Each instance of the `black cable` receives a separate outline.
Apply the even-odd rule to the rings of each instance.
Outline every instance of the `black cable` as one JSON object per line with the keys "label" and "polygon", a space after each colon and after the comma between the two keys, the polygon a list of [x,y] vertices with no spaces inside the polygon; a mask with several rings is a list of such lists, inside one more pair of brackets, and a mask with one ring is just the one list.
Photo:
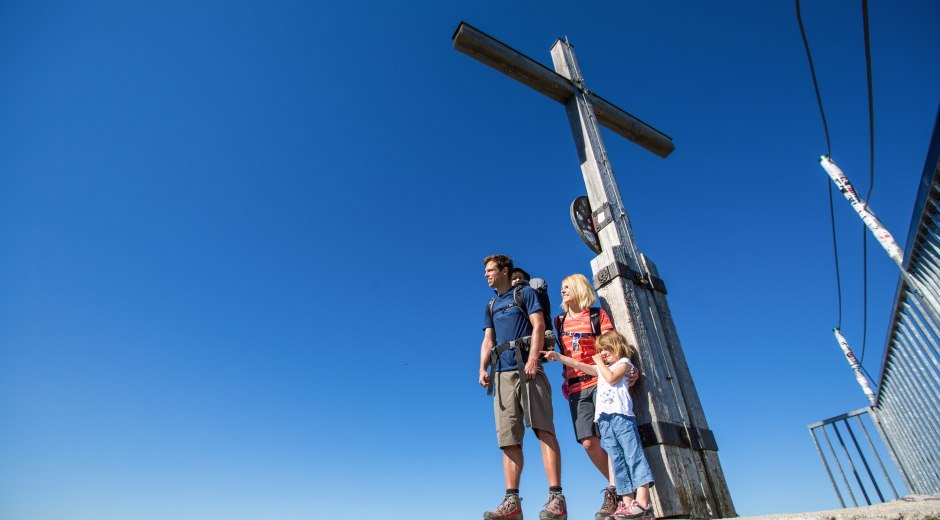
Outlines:
{"label": "black cable", "polygon": [[828,186],[829,196],[829,205],[831,225],[835,268],[837,289],[838,309],[838,323],[837,328],[841,329],[842,323],[842,298],[841,277],[840,273],[838,249],[836,238],[836,233],[834,211],[834,199],[832,182],[827,176],[825,179]]}
{"label": "black cable", "polygon": [[796,0],[796,13],[802,39],[807,56],[810,70],[822,121],[827,147],[827,156],[831,156],[831,151],[830,140],[827,122],[824,111],[813,62],[800,11],[800,1]]}
{"label": "black cable", "polygon": [[862,371],[868,378],[871,383],[877,386],[877,382],[876,381],[869,373],[861,363],[861,361],[859,361],[859,365]]}
{"label": "black cable", "polygon": [[871,60],[868,6],[868,0],[862,0],[864,36],[864,43],[866,62],[868,97],[869,127],[870,141],[870,182],[867,194],[864,203],[867,207],[870,201],[875,179],[874,172],[875,144],[873,97],[872,67]]}
{"label": "black cable", "polygon": [[[867,209],[874,186],[875,152],[874,114],[873,105],[873,91],[869,23],[868,0],[862,0],[863,28],[866,65],[868,96],[870,156],[870,173],[868,190],[863,205]],[[863,338],[861,352],[858,363],[863,364],[865,354],[867,330],[867,234],[863,225]]]}
{"label": "black cable", "polygon": [[[814,89],[825,135],[827,151],[826,156],[831,156],[831,144],[828,127],[814,66],[808,41],[802,19],[800,7],[800,0],[795,0],[797,19],[811,74]],[[838,311],[838,329],[842,327],[842,294],[840,268],[835,223],[832,184],[828,179],[826,180],[829,190],[830,214],[837,289]]]}

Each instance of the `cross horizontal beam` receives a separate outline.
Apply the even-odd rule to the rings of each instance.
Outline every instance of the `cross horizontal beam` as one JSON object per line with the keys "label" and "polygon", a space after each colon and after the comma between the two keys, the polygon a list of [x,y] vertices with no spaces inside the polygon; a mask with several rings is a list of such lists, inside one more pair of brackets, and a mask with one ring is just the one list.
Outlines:
{"label": "cross horizontal beam", "polygon": [[[503,73],[556,101],[563,104],[567,104],[579,88],[575,83],[468,24],[461,21],[453,36],[454,48]],[[586,90],[585,94],[593,105],[598,123],[661,157],[667,157],[675,148],[671,138],[599,96]]]}

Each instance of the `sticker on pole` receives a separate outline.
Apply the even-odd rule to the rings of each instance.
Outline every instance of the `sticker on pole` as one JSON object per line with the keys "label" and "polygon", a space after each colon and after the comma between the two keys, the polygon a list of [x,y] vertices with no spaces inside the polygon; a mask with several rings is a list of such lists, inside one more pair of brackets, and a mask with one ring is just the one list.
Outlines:
{"label": "sticker on pole", "polygon": [[597,254],[600,254],[602,251],[593,218],[589,200],[587,196],[580,196],[572,202],[570,210],[571,220],[573,225],[581,238],[588,247]]}

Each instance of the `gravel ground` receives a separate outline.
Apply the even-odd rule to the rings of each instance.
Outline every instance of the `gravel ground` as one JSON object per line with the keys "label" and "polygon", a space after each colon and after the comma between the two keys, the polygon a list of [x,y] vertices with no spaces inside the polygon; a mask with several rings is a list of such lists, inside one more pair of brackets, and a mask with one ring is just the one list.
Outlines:
{"label": "gravel ground", "polygon": [[940,494],[933,495],[912,495],[890,502],[865,507],[841,509],[802,513],[779,514],[760,516],[739,517],[739,520],[783,520],[787,519],[802,520],[940,520]]}

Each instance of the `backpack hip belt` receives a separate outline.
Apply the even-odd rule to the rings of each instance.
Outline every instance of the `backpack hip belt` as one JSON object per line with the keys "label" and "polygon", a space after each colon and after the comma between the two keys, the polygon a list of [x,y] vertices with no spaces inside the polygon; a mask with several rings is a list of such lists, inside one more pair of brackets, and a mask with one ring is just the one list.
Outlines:
{"label": "backpack hip belt", "polygon": [[591,380],[596,378],[596,376],[589,375],[585,374],[580,376],[566,379],[569,386],[573,386],[575,384]]}
{"label": "backpack hip belt", "polygon": [[[495,373],[495,368],[499,360],[501,354],[507,350],[514,350],[514,355],[520,377],[520,394],[523,411],[524,421],[524,427],[531,428],[531,417],[529,408],[528,393],[528,388],[529,381],[524,375],[525,361],[524,357],[527,357],[531,340],[531,336],[527,336],[499,345],[494,345],[490,352],[489,371],[489,384],[487,388],[487,395],[492,395],[494,392],[494,385],[496,380]],[[501,409],[505,409],[501,401],[500,401]]]}

